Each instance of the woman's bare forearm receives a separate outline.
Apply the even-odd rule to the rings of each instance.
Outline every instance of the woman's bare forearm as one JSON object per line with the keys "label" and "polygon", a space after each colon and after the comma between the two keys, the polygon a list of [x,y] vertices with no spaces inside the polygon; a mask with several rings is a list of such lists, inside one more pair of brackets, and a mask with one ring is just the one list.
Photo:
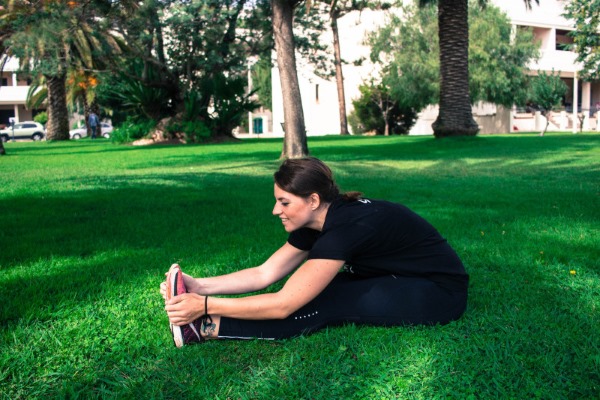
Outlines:
{"label": "woman's bare forearm", "polygon": [[289,274],[305,260],[307,252],[301,251],[286,243],[272,255],[260,266],[237,271],[229,274],[214,277],[202,278],[198,278],[193,281],[185,281],[189,291],[203,295],[238,294],[248,293],[264,289],[271,284],[280,280]]}
{"label": "woman's bare forearm", "polygon": [[263,289],[270,284],[265,278],[259,267],[254,267],[215,277],[200,278],[196,278],[194,287],[189,289],[194,292],[203,295],[236,294],[249,293]]}

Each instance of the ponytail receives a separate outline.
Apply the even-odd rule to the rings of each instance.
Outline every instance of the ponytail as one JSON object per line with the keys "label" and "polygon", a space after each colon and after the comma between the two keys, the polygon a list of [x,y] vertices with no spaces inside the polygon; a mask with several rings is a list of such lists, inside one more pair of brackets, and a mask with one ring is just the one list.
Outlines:
{"label": "ponytail", "polygon": [[356,201],[362,199],[363,193],[355,191],[350,191],[342,194],[342,199],[346,201],[351,202]]}

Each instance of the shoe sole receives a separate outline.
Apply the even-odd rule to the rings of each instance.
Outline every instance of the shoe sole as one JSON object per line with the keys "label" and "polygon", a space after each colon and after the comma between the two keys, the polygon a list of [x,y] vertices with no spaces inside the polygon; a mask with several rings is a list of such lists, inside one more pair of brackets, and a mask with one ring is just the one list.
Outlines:
{"label": "shoe sole", "polygon": [[[170,322],[170,326],[175,346],[178,347],[183,347],[184,343],[182,327],[174,325]],[[177,281],[178,275],[181,271],[178,269],[175,271],[169,273],[169,282],[170,286],[168,295],[170,296],[169,299],[177,295],[176,290],[177,292]]]}

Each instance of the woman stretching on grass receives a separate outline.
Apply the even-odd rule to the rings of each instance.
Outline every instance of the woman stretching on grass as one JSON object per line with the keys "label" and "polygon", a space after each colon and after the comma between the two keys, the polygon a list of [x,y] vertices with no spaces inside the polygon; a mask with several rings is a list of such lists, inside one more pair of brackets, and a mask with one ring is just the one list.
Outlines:
{"label": "woman stretching on grass", "polygon": [[[289,235],[287,242],[262,265],[225,275],[205,278],[195,278],[182,273],[178,265],[172,266],[161,289],[176,346],[212,339],[239,338],[281,339],[309,333],[325,327],[351,323],[385,326],[445,324],[460,317],[466,308],[468,277],[460,260],[452,248],[428,222],[402,205],[362,197],[360,193],[352,192],[341,195],[329,168],[317,158],[286,159],[274,175],[275,206],[272,213],[279,218]],[[279,292],[236,298],[208,297],[214,295],[239,294],[258,291],[290,275]]]}

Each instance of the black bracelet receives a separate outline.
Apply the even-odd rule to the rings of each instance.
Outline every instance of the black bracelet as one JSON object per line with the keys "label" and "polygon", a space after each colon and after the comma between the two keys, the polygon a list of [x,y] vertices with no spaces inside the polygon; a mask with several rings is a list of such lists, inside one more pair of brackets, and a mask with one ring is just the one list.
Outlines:
{"label": "black bracelet", "polygon": [[212,317],[208,314],[207,310],[208,296],[205,296],[205,311],[203,316],[201,318],[202,328],[204,331],[206,327],[210,324],[212,324]]}

